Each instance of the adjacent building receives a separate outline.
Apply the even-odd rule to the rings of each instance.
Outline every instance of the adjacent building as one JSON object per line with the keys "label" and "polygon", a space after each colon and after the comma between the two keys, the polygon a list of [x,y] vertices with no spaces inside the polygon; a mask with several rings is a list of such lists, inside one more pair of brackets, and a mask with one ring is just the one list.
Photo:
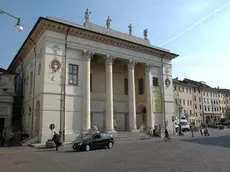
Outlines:
{"label": "adjacent building", "polygon": [[[176,109],[178,109],[178,105],[182,107],[182,115],[186,117],[187,117],[190,122],[194,122],[197,125],[201,125],[199,124],[203,121],[217,121],[221,119],[219,118],[225,118],[226,114],[226,112],[229,108],[229,90],[216,88],[213,88],[209,86],[204,82],[202,81],[200,82],[185,78],[184,80],[180,80],[177,78],[173,79],[174,89],[175,110]],[[179,110],[175,111],[175,115],[178,116],[178,111]]]}
{"label": "adjacent building", "polygon": [[142,128],[147,129],[156,125],[166,125],[172,131],[172,116],[174,116],[174,104],[172,78],[172,67],[171,60],[179,56],[168,50],[152,46],[147,37],[147,30],[144,31],[144,38],[139,38],[132,35],[132,30],[127,34],[110,29],[110,25],[103,27],[90,23],[87,17],[84,26],[52,18],[44,18],[40,17],[10,65],[9,70],[17,73],[16,84],[20,97],[15,108],[21,118],[23,132],[29,134],[29,136],[38,142],[44,142],[51,137],[50,124],[55,124],[55,131],[60,131],[66,141],[73,140],[81,133],[91,128],[92,125],[96,125],[100,131],[114,132],[125,131],[135,132]]}
{"label": "adjacent building", "polygon": [[13,110],[13,106],[15,94],[15,86],[14,82],[15,74],[6,70],[2,68],[0,68],[0,138],[5,131],[7,133],[5,134],[10,134],[12,131],[12,126]]}

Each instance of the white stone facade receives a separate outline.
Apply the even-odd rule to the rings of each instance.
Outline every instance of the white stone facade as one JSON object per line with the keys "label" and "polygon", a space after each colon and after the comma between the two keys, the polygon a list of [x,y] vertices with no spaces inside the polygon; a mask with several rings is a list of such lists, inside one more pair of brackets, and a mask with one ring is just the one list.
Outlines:
{"label": "white stone facade", "polygon": [[[72,25],[68,35],[64,32],[47,28],[43,30],[42,34],[36,42],[36,57],[34,50],[30,48],[24,59],[22,65],[24,69],[22,78],[25,83],[24,88],[23,111],[23,124],[24,132],[31,134],[33,136],[39,136],[39,142],[44,142],[52,136],[49,127],[51,123],[55,124],[55,131],[59,133],[60,127],[60,120],[64,120],[65,141],[74,140],[81,132],[90,128],[92,124],[97,126],[99,130],[111,132],[128,130],[129,131],[137,131],[146,119],[146,127],[151,127],[164,124],[164,117],[163,113],[154,113],[152,109],[152,99],[151,92],[153,81],[153,77],[158,78],[158,84],[163,91],[164,95],[162,103],[166,105],[162,109],[165,115],[169,130],[172,130],[172,117],[174,114],[174,105],[172,81],[172,70],[171,59],[177,56],[168,51],[152,47],[147,40],[114,31],[91,24],[85,27],[78,25]],[[110,39],[111,35],[123,40],[123,42],[128,41],[138,43],[151,49],[155,49],[163,54],[168,54],[173,57],[167,59],[162,56],[152,55],[148,53],[133,50],[119,46],[115,46],[105,42],[95,41],[96,37],[86,38],[75,36],[74,28],[79,29],[92,30],[98,34]],[[62,22],[54,20],[41,19],[38,23],[44,22],[49,28],[51,23],[58,26],[60,30],[66,27]],[[22,68],[18,65],[12,62],[11,69],[15,69],[16,72],[20,72]],[[167,88],[164,82],[167,77],[171,83]],[[125,84],[128,84],[128,93],[126,93]],[[139,93],[140,87],[142,87],[143,93]],[[146,107],[146,112],[139,110]],[[140,86],[141,78],[144,82]],[[53,65],[56,60],[56,66]]]}

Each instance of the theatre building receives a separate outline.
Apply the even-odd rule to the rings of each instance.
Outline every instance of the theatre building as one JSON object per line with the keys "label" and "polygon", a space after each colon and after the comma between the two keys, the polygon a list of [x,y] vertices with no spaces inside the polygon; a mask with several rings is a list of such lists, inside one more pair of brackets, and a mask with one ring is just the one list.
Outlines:
{"label": "theatre building", "polygon": [[64,137],[65,141],[73,140],[81,133],[90,129],[92,125],[97,126],[100,131],[112,132],[139,132],[155,125],[167,126],[168,130],[172,130],[172,117],[174,114],[174,104],[172,80],[172,66],[171,61],[178,56],[168,50],[153,46],[150,43],[147,36],[147,30],[144,30],[143,39],[132,35],[132,28],[129,27],[128,33],[123,33],[113,30],[107,22],[107,27],[101,26],[91,23],[86,19],[84,25],[79,25],[53,18],[42,18],[41,16],[38,20],[9,67],[10,71],[17,73],[16,83],[16,87],[20,87],[22,94],[20,111],[22,127],[22,131],[28,134],[37,142],[45,142],[51,137],[50,124],[56,125],[54,131],[64,133]]}

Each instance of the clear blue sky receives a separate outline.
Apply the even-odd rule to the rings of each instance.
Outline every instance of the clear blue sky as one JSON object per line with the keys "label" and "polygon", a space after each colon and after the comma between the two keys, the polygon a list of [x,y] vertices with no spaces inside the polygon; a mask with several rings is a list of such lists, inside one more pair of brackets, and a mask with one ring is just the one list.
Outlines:
{"label": "clear blue sky", "polygon": [[182,79],[185,77],[200,81],[204,81],[213,86],[219,85],[221,87],[230,88],[230,79],[227,77],[229,72],[230,52],[228,51],[230,48],[230,4],[229,0],[175,0],[171,1],[167,0],[143,0],[139,1],[133,0],[77,0],[43,0],[35,1],[21,0],[16,2],[15,0],[1,0],[0,9],[21,17],[21,22],[24,27],[24,31],[20,33],[14,31],[13,27],[16,21],[5,15],[0,15],[1,26],[0,29],[0,46],[1,58],[0,66],[6,69],[17,52],[40,15],[44,17],[49,16],[55,17],[77,23],[82,22],[85,9],[88,8],[92,11],[91,18],[91,22],[101,25],[105,25],[105,21],[108,15],[112,18],[111,28],[123,32],[128,32],[128,27],[129,23],[133,23],[133,34],[140,37],[143,37],[143,29],[148,28],[149,32],[149,38],[152,45],[161,46],[181,55],[177,59],[173,61],[173,77],[178,77]]}

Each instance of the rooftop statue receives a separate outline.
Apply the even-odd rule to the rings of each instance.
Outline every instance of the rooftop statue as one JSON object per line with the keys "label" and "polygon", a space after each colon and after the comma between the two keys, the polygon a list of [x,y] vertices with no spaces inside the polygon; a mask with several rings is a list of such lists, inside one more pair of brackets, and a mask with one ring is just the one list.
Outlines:
{"label": "rooftop statue", "polygon": [[129,35],[132,35],[132,24],[131,24],[128,26],[129,30]]}
{"label": "rooftop statue", "polygon": [[88,7],[85,12],[85,23],[89,22],[89,18],[91,13],[91,11],[89,11]]}
{"label": "rooftop statue", "polygon": [[144,31],[144,39],[147,39],[148,35],[148,30],[146,28]]}
{"label": "rooftop statue", "polygon": [[107,28],[110,28],[111,21],[113,21],[109,18],[111,17],[109,15],[106,21],[106,24]]}

